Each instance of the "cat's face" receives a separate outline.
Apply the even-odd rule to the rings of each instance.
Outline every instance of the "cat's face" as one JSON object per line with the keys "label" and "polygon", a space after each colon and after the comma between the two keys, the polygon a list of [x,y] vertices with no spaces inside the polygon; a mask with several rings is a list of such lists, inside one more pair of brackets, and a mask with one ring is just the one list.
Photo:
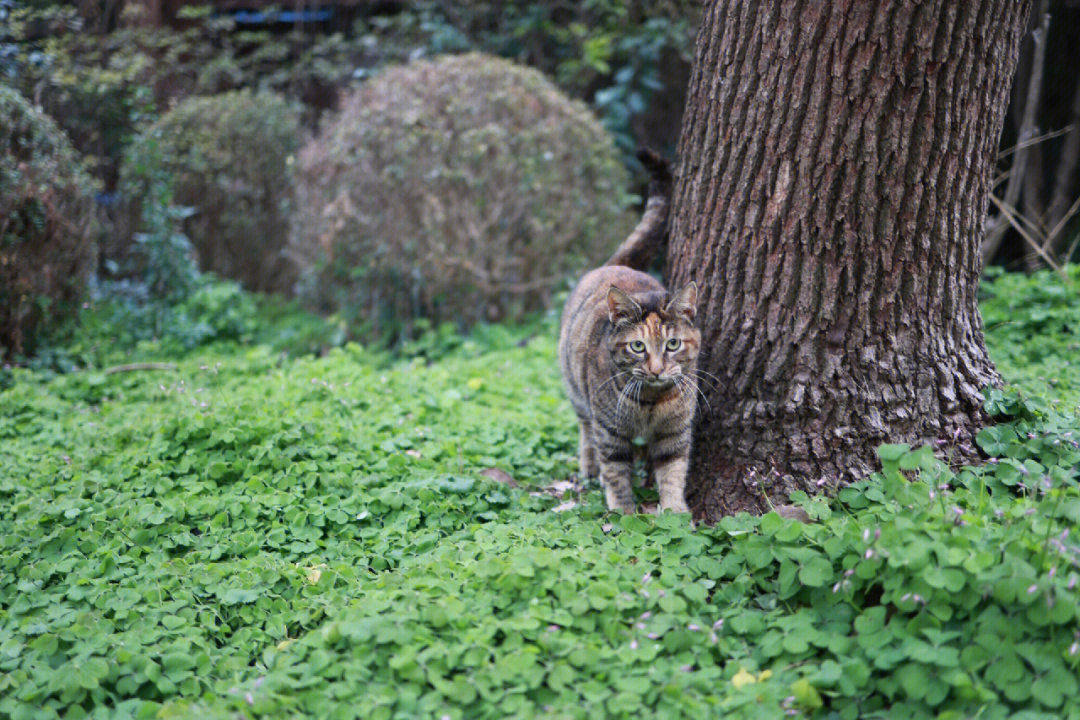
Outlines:
{"label": "cat's face", "polygon": [[693,324],[697,300],[697,286],[692,282],[667,299],[658,293],[638,298],[633,297],[615,287],[610,288],[608,295],[609,318],[614,327],[608,349],[618,372],[629,372],[632,379],[640,381],[644,386],[657,389],[668,388],[678,384],[683,376],[691,372],[700,349],[701,333]]}

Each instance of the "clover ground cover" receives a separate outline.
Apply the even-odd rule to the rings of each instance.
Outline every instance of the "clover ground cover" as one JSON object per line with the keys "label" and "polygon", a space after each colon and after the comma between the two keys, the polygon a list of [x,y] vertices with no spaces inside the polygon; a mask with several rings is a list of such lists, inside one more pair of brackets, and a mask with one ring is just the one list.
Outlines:
{"label": "clover ground cover", "polygon": [[[980,446],[997,459],[980,468],[949,468],[924,449],[884,446],[882,472],[827,501],[797,497],[816,522],[805,526],[776,516],[728,518],[715,527],[692,530],[681,516],[609,516],[594,488],[568,510],[540,488],[575,472],[576,431],[554,367],[554,327],[531,337],[500,330],[465,341],[438,362],[390,363],[350,345],[323,358],[284,359],[263,348],[222,348],[178,359],[176,372],[75,373],[54,378],[20,370],[0,399],[0,717],[584,717],[591,716],[860,717],[1077,717],[1078,631],[1078,379],[1069,356],[1080,314],[1074,290],[1055,295],[1007,275],[987,285],[988,338],[1008,380],[1024,390],[991,393],[987,404],[1012,419],[980,434]],[[480,474],[497,467],[521,484],[515,489]],[[1016,339],[1037,325],[1041,334],[1029,344]]]}

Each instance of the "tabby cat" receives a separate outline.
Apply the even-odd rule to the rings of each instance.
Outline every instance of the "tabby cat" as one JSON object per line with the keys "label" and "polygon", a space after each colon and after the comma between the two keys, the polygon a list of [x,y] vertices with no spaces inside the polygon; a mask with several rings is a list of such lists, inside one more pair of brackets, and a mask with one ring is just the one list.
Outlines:
{"label": "tabby cat", "polygon": [[666,162],[646,150],[638,155],[652,175],[649,199],[641,222],[603,266],[584,275],[568,299],[562,315],[558,352],[563,378],[580,425],[580,465],[583,476],[600,476],[609,510],[635,511],[631,482],[635,445],[644,439],[647,457],[656,479],[661,509],[688,513],[684,490],[698,388],[694,370],[702,336],[693,324],[699,288],[692,282],[670,295],[656,279],[641,271],[662,240],[666,224],[671,176]]}

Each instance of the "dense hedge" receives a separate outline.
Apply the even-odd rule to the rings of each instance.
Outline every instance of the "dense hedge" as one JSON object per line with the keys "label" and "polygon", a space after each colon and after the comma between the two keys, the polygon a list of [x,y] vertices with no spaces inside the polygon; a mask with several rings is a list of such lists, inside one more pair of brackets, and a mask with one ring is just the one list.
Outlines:
{"label": "dense hedge", "polygon": [[419,62],[385,71],[344,100],[342,112],[299,154],[296,205],[290,249],[303,268],[302,294],[317,307],[350,315],[355,328],[382,335],[409,333],[411,320],[452,321],[464,327],[483,319],[496,321],[549,305],[553,290],[569,276],[601,258],[626,230],[626,175],[609,136],[581,103],[569,100],[538,72],[492,57],[472,54]]}
{"label": "dense hedge", "polygon": [[51,119],[39,112],[14,91],[0,85],[0,358],[32,351],[38,333],[46,327],[47,321],[63,314],[82,297],[95,262],[92,183],[81,168],[68,140]]}
{"label": "dense hedge", "polygon": [[141,215],[140,202],[150,193],[156,178],[163,172],[170,177],[173,189],[172,202],[192,209],[181,225],[197,251],[200,269],[237,280],[248,289],[262,291],[290,291],[294,276],[282,252],[286,242],[290,193],[289,160],[300,145],[299,117],[295,106],[274,93],[239,90],[206,97],[192,97],[181,102],[135,140],[127,152],[122,170],[123,194],[136,200],[130,210],[133,216]]}

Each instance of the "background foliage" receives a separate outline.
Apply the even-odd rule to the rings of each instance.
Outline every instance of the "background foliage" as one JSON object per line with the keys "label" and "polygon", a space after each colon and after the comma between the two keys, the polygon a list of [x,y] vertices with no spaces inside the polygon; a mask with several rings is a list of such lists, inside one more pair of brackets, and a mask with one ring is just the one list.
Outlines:
{"label": "background foliage", "polygon": [[[173,329],[167,308],[147,306],[146,274],[181,273],[171,284],[188,287],[186,264],[177,259],[187,246],[199,250],[199,269],[220,273],[251,288],[293,293],[296,268],[274,255],[289,223],[277,222],[283,163],[291,160],[296,141],[285,109],[270,112],[262,135],[227,131],[228,115],[238,120],[243,99],[267,95],[234,95],[230,113],[202,98],[239,88],[275,92],[297,104],[305,131],[314,131],[320,117],[385,66],[447,51],[484,50],[536,66],[561,84],[562,89],[588,102],[614,136],[625,163],[635,165],[630,150],[640,141],[673,150],[693,25],[692,3],[619,3],[598,0],[582,3],[418,3],[376,5],[321,25],[278,23],[273,9],[254,25],[204,7],[188,6],[173,16],[153,17],[144,2],[64,3],[46,1],[6,3],[0,19],[0,79],[56,117],[101,184],[96,198],[105,229],[100,238],[96,308],[123,308],[115,326],[146,320],[121,335],[151,338]],[[491,288],[461,324],[546,303],[549,286],[563,279],[551,277],[521,297],[492,299]],[[418,286],[411,278],[428,270],[421,264],[406,268],[398,288]],[[447,183],[448,194],[437,202],[460,207],[459,194]],[[395,334],[413,322],[387,324],[384,311],[380,326]],[[317,308],[338,307],[344,296],[318,299]],[[410,310],[433,308],[432,302],[409,297]],[[446,313],[420,319],[420,327],[437,326]],[[195,194],[202,181],[225,192]],[[554,231],[550,215],[528,221]],[[168,260],[157,272],[147,265],[150,256]],[[311,260],[309,241],[301,239],[299,255]],[[348,334],[366,329],[345,317]],[[53,336],[65,332],[55,324],[43,329]],[[252,264],[236,262],[238,255],[261,260]],[[423,243],[425,238],[401,238],[397,243]],[[243,158],[241,173],[225,172]],[[611,194],[623,203],[624,187]],[[611,227],[612,241],[622,229]]]}
{"label": "background foliage", "polygon": [[239,281],[248,290],[290,292],[296,279],[294,266],[285,259],[284,250],[288,237],[292,183],[289,166],[301,140],[297,110],[277,94],[239,90],[211,96],[189,98],[179,103],[133,141],[126,151],[121,173],[121,188],[128,201],[129,223],[141,227],[143,199],[163,174],[171,180],[172,202],[192,209],[181,222],[182,231],[193,241],[200,269]]}
{"label": "background foliage", "polygon": [[95,264],[95,226],[91,196],[94,188],[66,137],[51,120],[10,89],[0,85],[0,360],[14,353],[34,352],[38,327],[50,316],[75,313]]}

